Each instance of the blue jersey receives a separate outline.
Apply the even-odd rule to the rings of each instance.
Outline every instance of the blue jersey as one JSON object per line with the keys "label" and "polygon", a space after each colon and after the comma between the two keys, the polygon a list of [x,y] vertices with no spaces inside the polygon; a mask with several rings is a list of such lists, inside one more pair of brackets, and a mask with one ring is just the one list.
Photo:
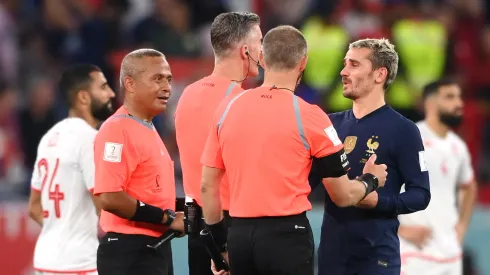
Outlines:
{"label": "blue jersey", "polygon": [[[415,124],[395,111],[390,106],[386,105],[360,119],[356,119],[351,110],[339,113],[331,114],[330,118],[340,138],[344,143],[344,149],[351,167],[348,173],[349,178],[353,179],[362,174],[363,169],[366,162],[373,153],[377,155],[376,164],[386,164],[388,173],[387,180],[385,186],[377,190],[379,197],[378,203],[375,209],[362,209],[354,207],[340,208],[333,203],[327,192],[319,253],[319,275],[341,275],[362,274],[368,270],[377,274],[400,274],[400,260],[399,243],[397,232],[399,224],[397,215],[410,213],[425,209],[429,205],[430,197],[429,178],[424,159],[424,149],[420,133]],[[318,177],[312,181],[312,188],[321,181]],[[406,192],[400,194],[401,186],[405,184]],[[315,171],[313,167],[312,174],[313,179]]]}

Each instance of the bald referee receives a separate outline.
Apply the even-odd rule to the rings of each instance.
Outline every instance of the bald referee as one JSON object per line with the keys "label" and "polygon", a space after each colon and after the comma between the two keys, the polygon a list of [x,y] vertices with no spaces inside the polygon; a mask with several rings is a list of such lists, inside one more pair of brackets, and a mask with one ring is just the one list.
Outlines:
{"label": "bald referee", "polygon": [[[355,180],[349,180],[346,175],[349,165],[340,140],[327,115],[317,105],[310,105],[293,94],[307,63],[307,44],[302,34],[292,26],[281,26],[268,31],[263,40],[263,52],[260,56],[260,61],[265,70],[264,83],[258,88],[244,91],[224,102],[218,107],[201,160],[203,164],[201,194],[205,221],[225,257],[229,253],[230,272],[234,275],[265,274],[313,274],[313,260],[314,246],[312,232],[306,214],[312,207],[307,197],[311,190],[308,181],[308,176],[313,160],[321,167],[323,182],[334,203],[340,206],[354,205],[379,186],[383,186],[386,179],[386,165],[374,165],[375,155],[369,160],[362,174]],[[229,180],[230,192],[230,214],[232,221],[227,240],[223,237],[227,235],[223,223],[219,187],[225,169]]]}

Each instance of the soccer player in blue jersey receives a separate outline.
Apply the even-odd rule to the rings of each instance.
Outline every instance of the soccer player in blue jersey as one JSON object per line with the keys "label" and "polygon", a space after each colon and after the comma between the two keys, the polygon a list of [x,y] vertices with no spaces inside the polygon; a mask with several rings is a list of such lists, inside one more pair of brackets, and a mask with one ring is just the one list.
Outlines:
{"label": "soccer player in blue jersey", "polygon": [[[319,264],[319,275],[400,275],[400,246],[397,232],[399,224],[397,216],[422,210],[428,206],[430,199],[429,179],[424,157],[424,149],[420,133],[416,125],[395,111],[385,103],[385,92],[396,76],[398,65],[398,56],[392,44],[387,39],[365,39],[351,43],[344,60],[344,67],[341,73],[343,85],[343,95],[353,101],[353,108],[347,111],[331,114],[330,118],[342,141],[351,167],[348,173],[349,178],[353,179],[362,174],[363,167],[372,154],[377,154],[377,162],[388,165],[388,176],[385,186],[370,194],[355,206],[343,208],[336,206],[327,193],[318,258]],[[401,188],[404,183],[406,191],[400,195]],[[321,182],[317,179],[312,185]]]}

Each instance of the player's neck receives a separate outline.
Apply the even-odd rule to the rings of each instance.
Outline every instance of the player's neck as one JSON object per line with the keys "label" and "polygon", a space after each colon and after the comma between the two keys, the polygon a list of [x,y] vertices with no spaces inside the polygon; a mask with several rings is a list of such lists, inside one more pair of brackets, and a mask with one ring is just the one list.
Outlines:
{"label": "player's neck", "polygon": [[91,115],[83,111],[72,108],[73,109],[70,109],[68,113],[68,117],[73,118],[78,118],[82,119],[88,123],[91,126],[96,129],[100,122]]}
{"label": "player's neck", "polygon": [[384,97],[384,91],[378,92],[373,91],[370,93],[365,97],[364,97],[354,100],[353,105],[353,110],[354,116],[358,119],[359,119],[365,116],[378,109],[386,104]]}
{"label": "player's neck", "polygon": [[440,122],[439,118],[434,116],[427,116],[426,118],[426,122],[429,128],[438,136],[442,138],[445,138],[450,130],[449,127]]}
{"label": "player's neck", "polygon": [[280,72],[276,72],[266,71],[264,75],[264,81],[262,85],[262,86],[267,87],[274,87],[278,89],[284,89],[292,91],[295,91],[297,85],[298,73],[294,71]]}
{"label": "player's neck", "polygon": [[146,122],[151,122],[154,117],[155,116],[147,113],[149,112],[146,112],[137,107],[137,104],[133,104],[125,100],[123,104],[128,113],[129,114],[134,117],[137,118]]}
{"label": "player's neck", "polygon": [[213,71],[211,75],[221,77],[228,79],[232,81],[237,81],[240,85],[242,80],[246,77],[247,72],[243,70],[243,67],[241,61],[230,59],[223,59],[215,61],[215,65]]}

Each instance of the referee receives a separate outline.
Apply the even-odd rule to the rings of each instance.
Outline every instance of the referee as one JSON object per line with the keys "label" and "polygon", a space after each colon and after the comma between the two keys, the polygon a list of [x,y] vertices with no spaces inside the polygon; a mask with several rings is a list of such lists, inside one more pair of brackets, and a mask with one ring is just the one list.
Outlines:
{"label": "referee", "polygon": [[[200,194],[202,166],[200,160],[217,106],[225,97],[233,96],[243,91],[240,83],[248,77],[255,77],[259,73],[257,61],[261,48],[262,33],[259,26],[260,20],[258,15],[248,12],[231,12],[218,15],[212,23],[210,33],[212,43],[215,56],[215,66],[212,74],[197,81],[187,86],[179,100],[175,114],[175,121],[176,139],[179,149],[185,195],[189,198],[186,204],[186,233],[188,237],[188,255],[189,275],[211,275],[210,258],[202,241],[199,234],[204,227],[201,208],[202,203]],[[225,224],[228,225],[229,189],[225,176],[224,181],[221,185],[220,192],[221,201],[225,217]],[[193,217],[188,213],[194,213]]]}
{"label": "referee", "polygon": [[165,110],[170,93],[171,71],[164,55],[156,50],[148,49],[140,49],[130,53],[122,60],[120,80],[124,93],[124,105],[102,125],[95,139],[95,187],[94,194],[99,196],[102,209],[100,224],[106,234],[100,242],[97,253],[97,267],[99,275],[141,275],[172,275],[172,258],[170,244],[165,245],[156,253],[146,246],[155,244],[157,238],[169,228],[183,232],[183,213],[175,213],[176,199],[173,162],[168,153],[152,122],[153,117]]}
{"label": "referee", "polygon": [[[313,159],[321,168],[324,185],[336,204],[340,206],[354,205],[379,186],[383,186],[386,179],[386,165],[374,165],[375,156],[369,159],[362,174],[355,180],[349,180],[346,175],[349,165],[340,140],[328,117],[318,106],[309,104],[293,94],[307,63],[307,44],[301,32],[290,26],[281,26],[268,31],[263,40],[263,51],[259,57],[265,72],[263,85],[255,89],[247,90],[224,102],[218,107],[201,160],[203,164],[201,191],[205,221],[226,259],[228,253],[231,275],[266,274],[313,274],[313,258],[314,248],[312,232],[306,214],[312,207],[307,197],[311,190],[307,180]],[[232,221],[227,240],[223,237],[227,234],[223,224],[219,193],[220,180],[226,169],[230,190],[230,214]]]}

